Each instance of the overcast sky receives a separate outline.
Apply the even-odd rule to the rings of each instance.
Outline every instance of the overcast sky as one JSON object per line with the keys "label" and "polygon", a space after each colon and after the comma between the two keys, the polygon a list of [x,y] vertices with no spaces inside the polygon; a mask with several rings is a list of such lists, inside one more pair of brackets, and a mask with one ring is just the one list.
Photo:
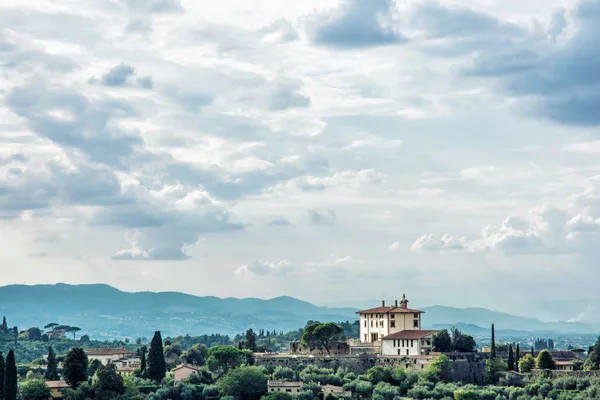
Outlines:
{"label": "overcast sky", "polygon": [[124,290],[175,290],[201,295],[268,298],[286,294],[319,304],[358,306],[406,294],[414,307],[436,304],[487,307],[524,314],[523,305],[562,299],[598,299],[600,237],[600,0],[440,0],[216,0],[0,0],[0,283],[107,283]]}

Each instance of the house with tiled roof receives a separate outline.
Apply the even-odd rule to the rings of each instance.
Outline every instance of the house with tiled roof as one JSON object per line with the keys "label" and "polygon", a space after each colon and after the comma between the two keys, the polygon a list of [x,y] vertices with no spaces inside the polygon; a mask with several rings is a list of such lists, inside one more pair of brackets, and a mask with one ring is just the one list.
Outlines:
{"label": "house with tiled roof", "polygon": [[193,374],[197,373],[202,369],[198,366],[184,363],[179,365],[172,370],[174,377],[174,382],[176,383],[180,382],[184,382],[187,378]]}
{"label": "house with tiled roof", "polygon": [[116,364],[117,368],[122,367],[139,365],[141,361],[140,356],[135,352],[122,348],[90,348],[85,350],[89,360],[93,360],[96,359],[102,362],[103,366],[109,363]]}
{"label": "house with tiled roof", "polygon": [[63,390],[69,388],[69,385],[64,381],[46,381],[45,383],[50,390],[51,392],[51,398],[54,400],[62,400],[63,398]]}
{"label": "house with tiled roof", "polygon": [[433,331],[425,331],[421,330],[422,317],[423,311],[409,308],[407,297],[403,295],[401,302],[396,301],[387,307],[384,300],[381,306],[357,312],[360,316],[360,339],[361,345],[370,345],[379,347],[380,353],[384,355],[410,356],[427,355],[431,351]]}

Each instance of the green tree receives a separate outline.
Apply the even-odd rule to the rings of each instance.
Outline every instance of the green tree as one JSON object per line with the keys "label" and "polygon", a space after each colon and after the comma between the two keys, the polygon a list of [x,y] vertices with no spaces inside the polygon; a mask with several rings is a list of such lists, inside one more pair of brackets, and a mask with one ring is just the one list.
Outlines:
{"label": "green tree", "polygon": [[233,346],[227,345],[223,345],[221,346],[214,346],[209,349],[209,356],[207,363],[208,368],[219,376],[227,374],[229,371],[242,365],[246,359],[244,351],[240,350]]}
{"label": "green tree", "polygon": [[503,359],[495,357],[497,358],[491,358],[487,360],[485,365],[484,372],[484,382],[487,384],[496,384],[496,373],[501,372],[507,371],[507,364]]}
{"label": "green tree", "polygon": [[394,377],[392,371],[388,368],[380,366],[375,366],[367,371],[367,378],[374,386],[381,382],[390,383],[394,382]]}
{"label": "green tree", "polygon": [[125,387],[123,378],[117,374],[115,364],[109,364],[106,366],[101,366],[96,373],[97,378],[93,386],[94,392],[94,398],[98,400],[112,400],[125,393]]}
{"label": "green tree", "polygon": [[545,350],[540,351],[536,360],[536,365],[538,369],[548,369],[552,370],[555,369],[555,363],[552,357],[552,356],[548,350],[544,349]]}
{"label": "green tree", "polygon": [[164,357],[163,346],[161,335],[160,331],[156,331],[151,342],[148,357],[148,377],[156,382],[160,382],[165,377],[166,373],[166,362]]}
{"label": "green tree", "polygon": [[273,378],[274,380],[285,381],[294,381],[296,378],[296,374],[294,370],[288,367],[285,367],[277,366],[273,373]]}
{"label": "green tree", "polygon": [[520,350],[520,345],[521,344],[517,343],[515,353],[515,361],[514,366],[515,364],[515,370],[519,370],[519,362],[521,357]]}
{"label": "green tree", "polygon": [[221,391],[225,395],[234,396],[239,398],[242,400],[257,400],[267,393],[267,378],[260,367],[240,367],[239,368],[229,371],[224,377],[219,380],[218,385]]}
{"label": "green tree", "polygon": [[269,393],[263,398],[266,400],[292,400],[295,398],[289,393],[278,391],[274,391]]}
{"label": "green tree", "polygon": [[246,339],[245,344],[246,348],[254,352],[256,352],[257,347],[256,344],[256,335],[252,329],[248,329],[246,332]]}
{"label": "green tree", "polygon": [[[146,372],[147,364],[147,348],[146,346],[142,346],[139,351],[140,357],[140,370],[143,374],[144,373]],[[141,343],[141,338],[140,341]]]}
{"label": "green tree", "polygon": [[343,328],[335,323],[326,323],[314,322],[306,326],[301,337],[301,343],[304,347],[308,347],[312,349],[317,348],[324,348],[329,355],[333,343],[344,340]]}
{"label": "green tree", "polygon": [[72,326],[74,327],[72,327],[70,326],[65,329],[66,332],[74,334],[73,335],[73,340],[75,340],[77,332],[81,331],[81,328]]}
{"label": "green tree", "polygon": [[520,360],[518,366],[520,372],[523,373],[530,373],[531,371],[535,366],[535,360],[531,354],[527,353]]}
{"label": "green tree", "polygon": [[461,333],[457,328],[452,328],[452,350],[459,352],[473,352],[475,348],[476,344],[475,340],[472,336]]}
{"label": "green tree", "polygon": [[51,346],[48,349],[47,366],[44,377],[48,381],[55,381],[59,379],[58,369],[58,365],[55,352]]}
{"label": "green tree", "polygon": [[0,352],[0,400],[4,399],[4,386],[5,368],[5,364],[4,357],[2,352]]}
{"label": "green tree", "polygon": [[496,357],[496,353],[495,336],[495,331],[494,324],[492,324],[491,327],[491,357],[494,358]]}
{"label": "green tree", "polygon": [[447,329],[443,329],[433,334],[432,341],[432,345],[433,349],[432,350],[436,352],[450,352],[452,349],[452,339]]}
{"label": "green tree", "polygon": [[83,382],[87,380],[88,376],[88,359],[84,349],[80,347],[70,349],[65,358],[64,363],[63,374],[66,382],[72,389],[76,389]]}
{"label": "green tree", "polygon": [[50,398],[51,392],[44,380],[38,379],[32,379],[34,380],[29,380],[23,383],[20,388],[20,396],[21,400],[47,400]]}
{"label": "green tree", "polygon": [[190,348],[181,355],[182,360],[186,363],[200,366],[205,365],[208,355],[208,351],[207,347],[203,344],[196,344]]}
{"label": "green tree", "polygon": [[508,352],[508,370],[511,371],[515,370],[515,361],[514,356],[513,349],[512,345],[509,345]]}
{"label": "green tree", "polygon": [[18,378],[14,351],[10,350],[6,358],[5,366],[4,385],[4,400],[17,400]]}
{"label": "green tree", "polygon": [[448,383],[453,381],[453,367],[452,363],[449,358],[445,355],[441,355],[427,366],[424,372],[420,375],[419,379],[422,381],[426,381],[435,384],[439,382],[444,382]]}
{"label": "green tree", "polygon": [[94,376],[97,370],[102,366],[103,366],[102,362],[98,359],[93,359],[89,361],[88,370],[88,376],[92,377],[93,376]]}
{"label": "green tree", "polygon": [[599,369],[600,365],[600,336],[596,341],[594,345],[590,349],[584,367],[587,370],[595,370]]}
{"label": "green tree", "polygon": [[374,388],[372,398],[374,400],[391,400],[395,399],[399,395],[399,391],[397,387],[389,383],[383,382],[379,382]]}

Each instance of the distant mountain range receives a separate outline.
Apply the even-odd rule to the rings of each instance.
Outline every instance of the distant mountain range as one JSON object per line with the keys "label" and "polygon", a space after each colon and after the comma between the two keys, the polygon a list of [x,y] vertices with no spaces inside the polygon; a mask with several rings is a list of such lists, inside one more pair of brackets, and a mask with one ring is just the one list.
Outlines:
{"label": "distant mountain range", "polygon": [[[34,326],[41,327],[51,322],[82,327],[82,332],[99,339],[106,338],[149,336],[156,330],[161,330],[164,335],[196,335],[216,333],[232,335],[244,332],[248,328],[284,331],[296,330],[304,326],[308,320],[333,321],[352,321],[357,318],[356,309],[321,307],[290,297],[280,297],[268,300],[249,298],[242,299],[193,296],[177,292],[149,292],[127,293],[107,285],[15,285],[0,287],[0,315],[6,315],[9,325],[16,325],[23,329]],[[489,332],[489,326],[494,322],[499,331],[505,330],[595,333],[599,327],[577,322],[559,322],[551,323],[478,308],[457,309],[449,307],[434,306],[425,308],[424,327],[448,327],[457,324],[465,332],[473,334]]]}

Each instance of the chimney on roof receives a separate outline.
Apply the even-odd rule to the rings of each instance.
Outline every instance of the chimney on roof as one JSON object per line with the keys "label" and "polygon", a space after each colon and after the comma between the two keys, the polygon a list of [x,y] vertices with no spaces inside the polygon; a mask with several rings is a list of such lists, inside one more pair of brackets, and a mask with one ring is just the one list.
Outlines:
{"label": "chimney on roof", "polygon": [[403,297],[400,303],[401,308],[406,309],[408,308],[408,300],[406,298],[405,294],[403,294]]}
{"label": "chimney on roof", "polygon": [[398,301],[396,298],[394,305],[397,309],[398,306]]}
{"label": "chimney on roof", "polygon": [[385,307],[385,300],[382,300],[382,307]]}

